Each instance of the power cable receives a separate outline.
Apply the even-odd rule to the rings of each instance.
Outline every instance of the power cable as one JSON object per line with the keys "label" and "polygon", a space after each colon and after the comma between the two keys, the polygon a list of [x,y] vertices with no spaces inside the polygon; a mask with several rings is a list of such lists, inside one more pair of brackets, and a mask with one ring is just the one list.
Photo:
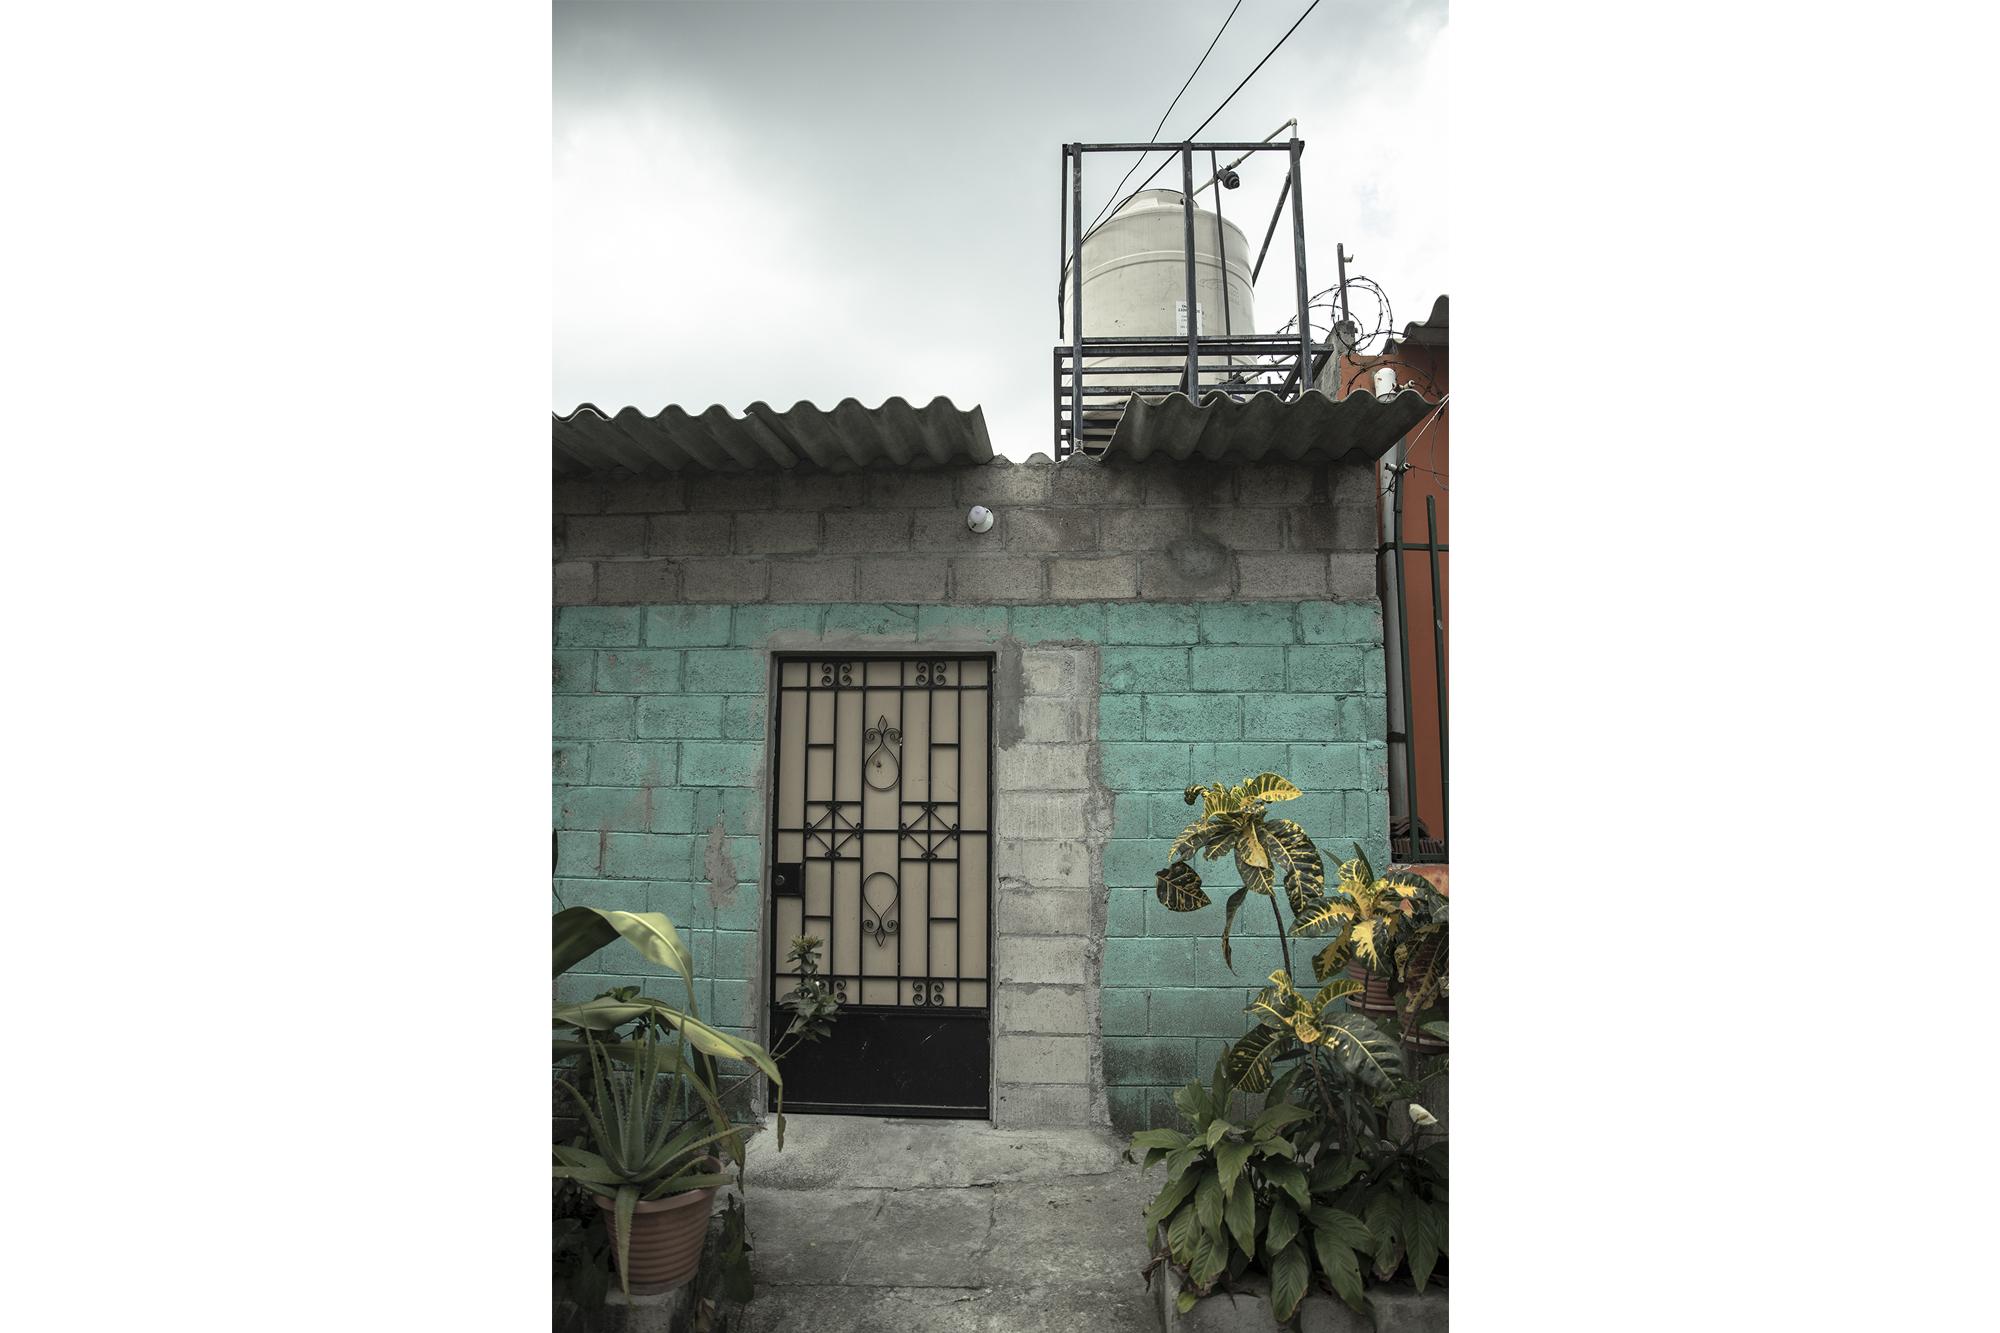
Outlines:
{"label": "power cable", "polygon": [[[1200,70],[1241,5],[1242,0],[1237,0],[1197,64],[1162,115],[1149,139],[1149,144],[1157,143],[1165,122]],[[1146,155],[1141,153],[1111,193],[1111,198],[1115,198]],[[1086,235],[1093,231],[1109,206],[1108,202],[1093,218],[1086,231]]]}
{"label": "power cable", "polygon": [[[1318,5],[1321,0],[1312,0],[1308,7],[1278,41],[1243,79],[1223,100],[1207,118],[1184,138],[1181,142],[1190,142],[1218,116],[1242,89],[1283,45]],[[1115,205],[1107,210],[1100,210],[1098,217],[1103,218],[1107,212],[1115,213],[1116,209],[1145,189],[1171,161],[1170,157],[1160,163],[1140,186],[1122,199],[1118,199]],[[1076,239],[1073,254],[1080,256],[1082,245],[1098,227],[1098,222],[1094,221],[1082,236]],[[1062,280],[1067,277],[1069,261],[1066,257],[1062,273],[1059,277],[1059,298],[1061,291]],[[1136,171],[1136,161],[1132,169]],[[1132,174],[1129,170],[1126,179]],[[1144,154],[1140,154],[1142,162]]]}

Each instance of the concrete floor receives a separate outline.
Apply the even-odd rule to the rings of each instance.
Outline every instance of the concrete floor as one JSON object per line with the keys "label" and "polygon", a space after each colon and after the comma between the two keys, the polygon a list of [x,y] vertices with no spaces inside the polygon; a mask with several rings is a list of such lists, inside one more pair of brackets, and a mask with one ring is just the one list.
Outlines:
{"label": "concrete floor", "polygon": [[1158,1326],[1141,1271],[1147,1258],[1140,1236],[1140,1216],[1158,1184],[1119,1159],[1121,1142],[1105,1130],[1000,1131],[978,1122],[789,1115],[785,1151],[777,1153],[768,1131],[753,1141],[747,1185],[757,1295],[735,1327],[745,1333],[852,1333],[905,1330],[945,1333],[1140,1333]]}

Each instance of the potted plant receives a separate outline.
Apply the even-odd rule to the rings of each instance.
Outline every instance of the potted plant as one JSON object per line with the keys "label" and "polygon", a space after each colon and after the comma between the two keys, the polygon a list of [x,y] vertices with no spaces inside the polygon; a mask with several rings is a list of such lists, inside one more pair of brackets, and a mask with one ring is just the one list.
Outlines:
{"label": "potted plant", "polygon": [[[1208,1086],[1189,1084],[1174,1097],[1191,1132],[1155,1128],[1134,1137],[1131,1145],[1168,1169],[1168,1180],[1146,1213],[1147,1236],[1156,1253],[1147,1274],[1162,1268],[1181,1313],[1218,1286],[1266,1276],[1272,1318],[1289,1321],[1319,1284],[1359,1311],[1368,1286],[1408,1277],[1420,1299],[1441,1268],[1444,1251],[1446,1149],[1419,1133],[1430,1118],[1405,1073],[1405,1053],[1393,1034],[1349,1006],[1366,984],[1345,971],[1357,957],[1386,976],[1393,975],[1397,944],[1430,939],[1414,933],[1435,914],[1400,875],[1376,876],[1362,855],[1340,867],[1336,886],[1329,891],[1319,851],[1299,824],[1268,816],[1269,806],[1301,794],[1287,779],[1266,772],[1237,784],[1188,788],[1186,800],[1202,802],[1202,815],[1176,839],[1156,891],[1169,911],[1197,911],[1210,903],[1189,857],[1233,855],[1243,884],[1227,902],[1220,943],[1226,965],[1234,916],[1252,892],[1271,898],[1284,963],[1248,1008],[1256,1024],[1224,1051]],[[1290,940],[1331,931],[1338,933],[1312,960],[1313,988],[1296,983]],[[1233,1093],[1264,1092],[1264,1110],[1253,1118],[1230,1115]],[[1275,890],[1281,875],[1292,920],[1288,927]]]}
{"label": "potted plant", "polygon": [[691,1277],[698,1265],[717,1188],[728,1182],[720,1160],[706,1149],[727,1141],[731,1157],[741,1161],[741,1132],[711,1111],[712,1090],[698,1088],[703,1075],[690,1061],[684,1037],[670,1049],[649,1026],[629,1048],[630,1069],[619,1069],[594,1033],[585,1038],[594,1083],[590,1097],[567,1084],[588,1126],[594,1149],[555,1145],[555,1176],[584,1184],[608,1218],[622,1287],[629,1295],[663,1291]]}
{"label": "potted plant", "polygon": [[[691,956],[666,915],[568,907],[552,917],[552,975],[559,977],[604,946],[622,938],[646,957],[680,975],[688,996],[681,1006],[620,986],[584,1002],[554,1005],[554,1057],[580,1083],[589,1075],[591,1097],[562,1077],[557,1078],[585,1132],[555,1149],[554,1177],[578,1184],[596,1199],[583,1218],[557,1216],[558,1271],[577,1280],[558,1285],[558,1300],[587,1309],[595,1285],[586,1276],[598,1254],[613,1250],[622,1288],[642,1293],[673,1285],[694,1271],[723,1169],[732,1163],[741,1188],[746,1136],[725,1110],[732,1094],[760,1074],[770,1079],[779,1101],[774,1127],[779,1150],[784,1145],[783,1086],[777,1060],[800,1042],[818,1040],[829,1031],[839,1004],[818,975],[819,939],[794,939],[791,954],[800,982],[782,1001],[794,1017],[773,1051],[720,1030],[701,1020],[694,1001]],[[722,1249],[721,1290],[735,1299],[749,1299],[748,1241],[741,1210],[733,1200]],[[653,1236],[659,1226],[693,1232],[692,1253],[676,1258],[685,1242]],[[735,1062],[746,1070],[733,1084],[722,1085],[719,1062]],[[599,1239],[591,1212],[609,1223],[610,1243]]]}

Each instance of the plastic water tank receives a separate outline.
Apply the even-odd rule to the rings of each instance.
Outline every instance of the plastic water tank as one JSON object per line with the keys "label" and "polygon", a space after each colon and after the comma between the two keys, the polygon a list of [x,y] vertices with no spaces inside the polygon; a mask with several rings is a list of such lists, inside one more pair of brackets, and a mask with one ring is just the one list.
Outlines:
{"label": "plastic water tank", "polygon": [[[1185,337],[1190,317],[1203,338],[1256,333],[1248,242],[1238,226],[1197,205],[1194,211],[1195,312],[1186,312],[1184,195],[1179,190],[1141,190],[1086,238],[1083,247],[1083,329],[1086,337]],[[1165,348],[1142,357],[1086,357],[1086,388],[1174,384],[1184,371],[1105,375],[1103,370],[1123,365],[1185,365],[1185,348]],[[1123,398],[1094,395],[1085,399],[1085,434],[1099,436],[1122,409]],[[1208,356],[1202,357],[1202,387],[1215,388],[1230,378],[1232,365],[1248,366],[1217,354],[1212,373]],[[1064,338],[1072,337],[1069,319],[1070,287],[1064,286]]]}

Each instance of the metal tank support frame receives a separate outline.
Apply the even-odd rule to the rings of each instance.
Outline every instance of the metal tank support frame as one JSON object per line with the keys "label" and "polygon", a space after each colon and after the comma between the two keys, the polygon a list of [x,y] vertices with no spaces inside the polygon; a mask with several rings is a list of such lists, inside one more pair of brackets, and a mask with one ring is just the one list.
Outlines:
{"label": "metal tank support frame", "polygon": [[[1256,358],[1267,363],[1263,374],[1284,372],[1279,383],[1244,384],[1243,392],[1275,392],[1281,399],[1294,400],[1313,384],[1315,365],[1310,321],[1301,182],[1302,140],[1295,136],[1282,142],[1198,142],[1139,144],[1064,144],[1062,150],[1064,201],[1062,251],[1070,281],[1069,344],[1054,348],[1054,448],[1058,460],[1078,451],[1086,398],[1112,398],[1180,393],[1199,399],[1201,358]],[[1162,151],[1179,151],[1182,164],[1187,335],[1088,338],[1083,335],[1083,161],[1086,154]],[[1285,152],[1289,157],[1288,173],[1262,247],[1266,251],[1280,218],[1291,205],[1298,335],[1200,334],[1196,299],[1194,155],[1198,152],[1217,153]],[[1157,363],[1112,367],[1126,381],[1135,372],[1178,376],[1176,383],[1089,385],[1094,368],[1084,366],[1085,355],[1102,358],[1157,357]],[[1185,362],[1165,360],[1184,350]],[[1253,276],[1261,270],[1264,254],[1261,249]],[[1220,193],[1215,211],[1220,222]]]}

